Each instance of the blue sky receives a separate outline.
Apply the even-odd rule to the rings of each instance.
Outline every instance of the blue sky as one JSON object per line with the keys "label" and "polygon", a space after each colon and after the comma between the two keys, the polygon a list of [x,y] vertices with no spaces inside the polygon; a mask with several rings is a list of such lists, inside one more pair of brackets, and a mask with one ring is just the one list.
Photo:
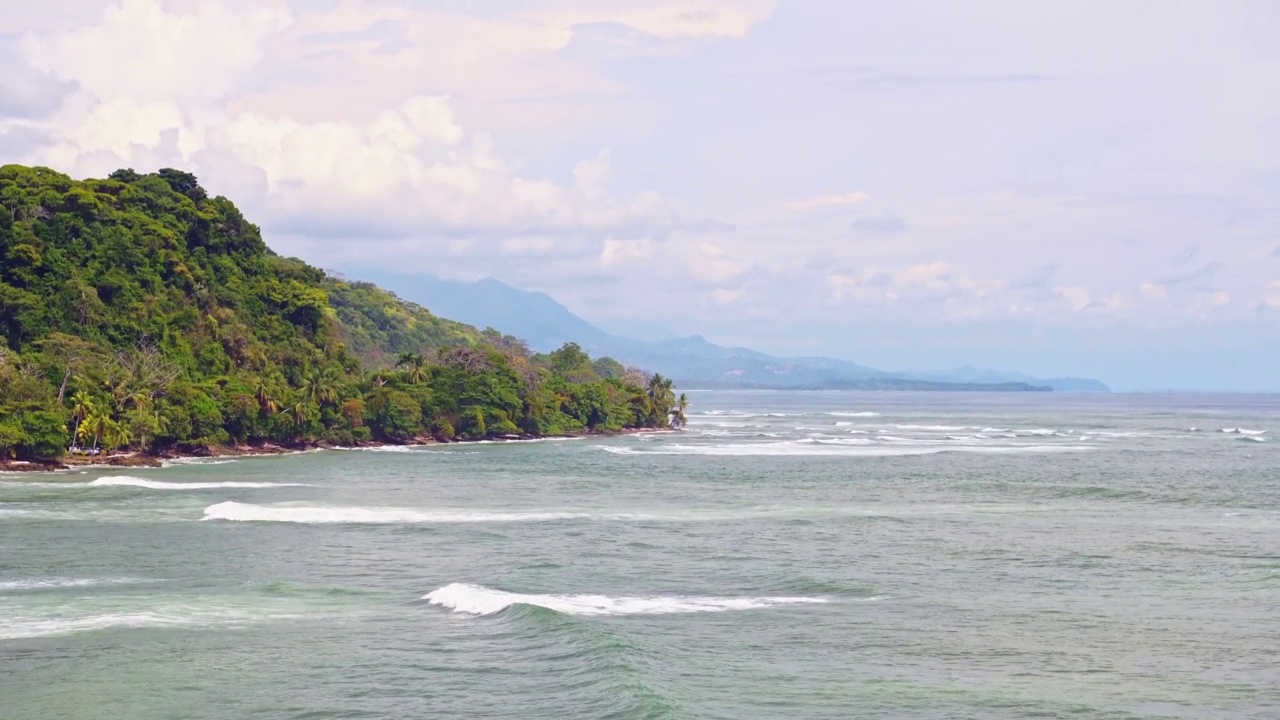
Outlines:
{"label": "blue sky", "polygon": [[1090,374],[1123,388],[1280,389],[1280,44],[1280,5],[1270,2],[1021,1],[919,2],[696,0],[506,2],[327,0],[52,0],[0,7],[0,152],[10,161],[46,164],[75,175],[100,175],[118,167],[185,166],[260,222],[271,246],[351,276],[429,273],[461,279],[489,276],[548,293],[604,327],[657,326],[784,354],[830,354],[894,370],[973,364],[1045,375]]}

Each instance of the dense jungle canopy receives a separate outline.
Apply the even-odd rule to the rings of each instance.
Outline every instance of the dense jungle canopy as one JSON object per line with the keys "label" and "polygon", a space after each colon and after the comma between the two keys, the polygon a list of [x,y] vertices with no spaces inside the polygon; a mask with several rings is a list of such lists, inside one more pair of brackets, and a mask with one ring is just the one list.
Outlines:
{"label": "dense jungle canopy", "polygon": [[664,427],[682,422],[684,402],[675,397],[670,381],[627,368],[607,357],[594,361],[573,343],[549,354],[533,354],[519,339],[444,319],[372,285],[340,280],[299,260],[278,256],[266,246],[258,229],[225,197],[209,197],[192,174],[168,168],[149,175],[121,169],[106,179],[77,181],[47,168],[10,165],[0,168],[0,458],[49,459],[69,450],[189,451],[203,447],[271,443],[295,446],[319,443],[402,442],[429,436],[442,441],[518,435],[540,436]]}

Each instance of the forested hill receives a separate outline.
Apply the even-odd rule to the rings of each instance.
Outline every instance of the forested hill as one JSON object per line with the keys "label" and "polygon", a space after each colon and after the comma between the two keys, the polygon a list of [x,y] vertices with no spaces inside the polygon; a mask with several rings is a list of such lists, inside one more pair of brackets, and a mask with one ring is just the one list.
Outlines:
{"label": "forested hill", "polygon": [[437,317],[374,286],[340,281],[301,261],[276,255],[228,198],[208,196],[192,174],[168,169],[145,175],[121,169],[107,179],[78,181],[48,169],[9,165],[0,171],[0,457],[46,458],[59,456],[70,446],[151,451],[237,444],[398,441],[429,435],[442,440],[512,435],[544,435],[666,426],[681,413],[670,384],[605,359],[594,361],[573,344],[548,354],[533,354],[518,340]]}

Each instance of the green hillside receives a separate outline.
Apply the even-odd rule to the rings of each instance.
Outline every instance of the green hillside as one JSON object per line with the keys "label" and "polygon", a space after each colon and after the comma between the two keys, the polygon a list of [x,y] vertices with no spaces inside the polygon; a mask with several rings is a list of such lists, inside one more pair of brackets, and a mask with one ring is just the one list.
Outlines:
{"label": "green hillside", "polygon": [[437,317],[374,286],[337,280],[297,259],[280,257],[268,249],[259,232],[225,197],[208,197],[193,175],[168,168],[147,176],[123,169],[106,179],[77,181],[48,168],[0,167],[0,457],[55,458],[71,446],[149,451],[271,442],[298,445],[318,442],[405,441],[428,434],[444,441],[519,434],[542,435],[666,426],[678,405],[667,382],[589,358],[573,344],[547,355],[534,355],[518,340]]}

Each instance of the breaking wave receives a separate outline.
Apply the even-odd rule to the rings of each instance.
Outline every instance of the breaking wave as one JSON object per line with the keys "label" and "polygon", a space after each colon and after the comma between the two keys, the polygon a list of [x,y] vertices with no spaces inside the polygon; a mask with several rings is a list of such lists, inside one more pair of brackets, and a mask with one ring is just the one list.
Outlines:
{"label": "breaking wave", "polygon": [[271,506],[228,501],[205,507],[203,519],[239,522],[272,522],[314,524],[435,524],[538,522],[594,517],[590,514],[578,512],[507,512],[464,510],[427,510],[387,507],[318,506]]}
{"label": "breaking wave", "polygon": [[264,621],[306,617],[306,614],[294,611],[224,607],[195,607],[188,605],[170,604],[153,608],[52,616],[36,614],[6,612],[5,624],[0,625],[0,639],[16,639],[69,634],[116,628],[165,627],[199,626],[204,627],[238,627]]}
{"label": "breaking wave", "polygon": [[631,596],[528,594],[513,593],[471,584],[452,583],[431,592],[423,597],[428,603],[450,609],[457,613],[476,615],[491,615],[517,604],[537,606],[572,615],[638,615],[733,611],[759,609],[794,604],[827,603],[827,599],[811,597],[761,597],[739,598],[684,596],[653,597]]}
{"label": "breaking wave", "polygon": [[162,490],[195,490],[241,488],[303,487],[309,485],[302,483],[240,482],[236,481],[218,482],[169,482],[149,480],[128,476],[113,476],[99,478],[86,484],[91,487],[135,487]]}
{"label": "breaking wave", "polygon": [[175,458],[162,460],[161,467],[187,466],[212,466],[236,463],[237,459],[213,459],[213,460],[202,458]]}
{"label": "breaking wave", "polygon": [[30,578],[13,580],[0,580],[0,592],[13,592],[107,586],[136,584],[145,583],[154,581],[131,578]]}
{"label": "breaking wave", "polygon": [[596,446],[608,452],[623,455],[766,456],[819,456],[886,457],[928,455],[944,453],[1005,454],[1035,454],[1085,452],[1096,450],[1094,446],[1074,445],[947,445],[868,445],[860,442],[807,439],[789,442],[704,445],[673,444],[653,449],[641,449],[618,446]]}

